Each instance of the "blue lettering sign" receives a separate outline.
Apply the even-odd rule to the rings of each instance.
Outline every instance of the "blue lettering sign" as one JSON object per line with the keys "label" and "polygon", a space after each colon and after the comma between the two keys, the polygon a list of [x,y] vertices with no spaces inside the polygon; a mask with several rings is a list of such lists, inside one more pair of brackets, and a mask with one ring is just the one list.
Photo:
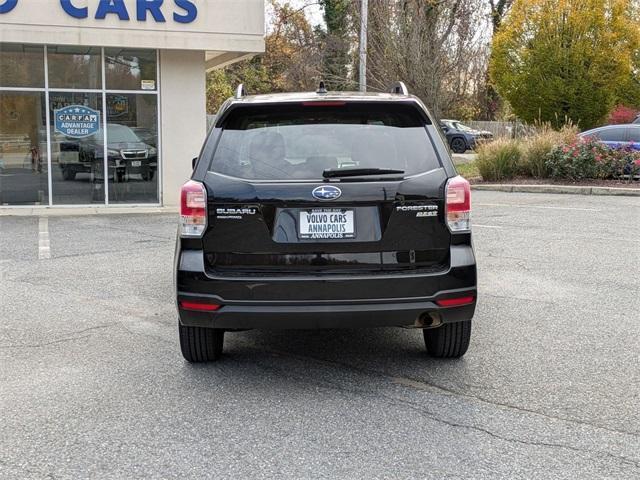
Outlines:
{"label": "blue lettering sign", "polygon": [[18,0],[7,0],[0,4],[0,14],[8,13],[9,12],[15,8],[18,2]]}
{"label": "blue lettering sign", "polygon": [[105,19],[107,14],[117,14],[120,20],[129,21],[129,16],[124,0],[100,0],[100,1],[95,17],[97,19]]}
{"label": "blue lettering sign", "polygon": [[[156,23],[166,23],[166,18],[162,10],[164,4],[164,0],[136,0],[136,19],[140,22],[147,22],[148,12]],[[103,20],[109,15],[117,15],[120,21],[130,21],[130,17],[124,0],[99,0],[94,19]],[[195,22],[198,16],[198,9],[194,1],[188,0],[173,0],[177,11],[173,11],[173,21],[184,24]],[[89,17],[89,6],[77,6],[78,3],[85,3],[78,0],[59,0],[61,7],[65,13],[74,18],[81,19],[85,19]],[[0,14],[8,13],[14,9],[17,5],[19,0],[0,0]]]}
{"label": "blue lettering sign", "polygon": [[147,17],[147,11],[149,11],[153,17],[156,22],[166,22],[164,15],[162,14],[161,7],[164,0],[137,0],[137,21],[146,21]]}
{"label": "blue lettering sign", "polygon": [[174,21],[181,23],[191,23],[197,18],[198,12],[197,8],[195,4],[188,0],[175,0],[176,6],[185,10],[185,14],[180,15],[176,13],[173,14]]}
{"label": "blue lettering sign", "polygon": [[75,18],[83,19],[88,17],[88,7],[80,8],[73,5],[72,0],[60,0],[61,5],[65,12],[71,16]]}
{"label": "blue lettering sign", "polygon": [[100,125],[100,111],[79,105],[72,105],[54,111],[55,125],[55,131],[59,132],[68,137],[75,138],[82,138],[90,136],[98,132]]}

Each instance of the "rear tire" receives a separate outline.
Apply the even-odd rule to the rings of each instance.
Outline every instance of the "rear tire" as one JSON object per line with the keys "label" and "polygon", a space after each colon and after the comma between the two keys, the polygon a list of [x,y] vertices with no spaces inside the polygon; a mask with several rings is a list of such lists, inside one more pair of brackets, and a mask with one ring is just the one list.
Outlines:
{"label": "rear tire", "polygon": [[211,362],[219,360],[222,354],[224,341],[224,330],[220,329],[193,327],[179,325],[179,332],[181,351],[183,356],[188,362],[192,363]]}
{"label": "rear tire", "polygon": [[423,331],[426,349],[429,355],[435,358],[460,358],[465,354],[470,344],[471,332],[471,320],[445,324],[435,329],[424,329]]}
{"label": "rear tire", "polygon": [[454,138],[451,143],[451,148],[454,153],[459,154],[463,154],[465,153],[467,149],[465,140],[461,138]]}

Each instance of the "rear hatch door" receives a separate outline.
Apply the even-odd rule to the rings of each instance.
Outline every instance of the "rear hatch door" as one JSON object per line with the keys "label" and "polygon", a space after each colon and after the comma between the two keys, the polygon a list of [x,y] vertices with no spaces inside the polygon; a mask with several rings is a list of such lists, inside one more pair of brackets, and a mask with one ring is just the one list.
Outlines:
{"label": "rear hatch door", "polygon": [[444,219],[444,190],[447,179],[425,127],[427,120],[415,105],[398,103],[337,103],[319,106],[284,105],[277,108],[247,107],[238,109],[227,118],[205,182],[209,200],[209,227],[203,239],[208,268],[222,274],[256,274],[345,273],[443,269],[447,266],[450,238]]}

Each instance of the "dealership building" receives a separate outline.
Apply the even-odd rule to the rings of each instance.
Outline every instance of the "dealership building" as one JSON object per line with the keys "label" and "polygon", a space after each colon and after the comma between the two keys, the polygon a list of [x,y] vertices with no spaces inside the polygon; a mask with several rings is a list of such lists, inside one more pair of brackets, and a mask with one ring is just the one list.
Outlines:
{"label": "dealership building", "polygon": [[264,0],[0,0],[0,207],[145,206],[177,205],[180,185],[190,176],[192,158],[197,156],[206,134],[206,96],[205,73],[264,51]]}

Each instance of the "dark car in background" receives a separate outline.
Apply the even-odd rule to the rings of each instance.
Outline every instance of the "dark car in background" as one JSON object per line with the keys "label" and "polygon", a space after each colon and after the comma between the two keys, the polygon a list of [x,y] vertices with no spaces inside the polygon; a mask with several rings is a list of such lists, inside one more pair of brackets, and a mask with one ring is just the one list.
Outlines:
{"label": "dark car in background", "polygon": [[634,150],[640,150],[640,124],[621,124],[619,125],[610,125],[593,129],[580,133],[579,136],[583,138],[595,138],[601,143],[611,148],[630,148]]}
{"label": "dark car in background", "polygon": [[132,127],[131,129],[137,136],[141,141],[152,147],[157,148],[157,144],[158,136],[156,131],[152,129],[143,127]]}
{"label": "dark car in background", "polygon": [[468,150],[474,150],[478,144],[484,141],[489,141],[493,139],[493,134],[488,131],[477,130],[467,126],[456,120],[442,119],[440,122],[440,126],[447,139],[448,144],[453,152],[459,154],[465,153]]}
{"label": "dark car in background", "polygon": [[[130,127],[118,124],[109,124],[107,128],[107,152],[109,177],[121,182],[125,180],[129,175],[140,175],[143,180],[148,181],[153,179],[157,170],[157,148],[144,142]],[[59,163],[65,180],[74,180],[78,173],[91,173],[97,178],[104,178],[104,143],[103,139],[104,132],[101,128],[96,134],[80,139],[67,139],[60,144],[61,159]]]}
{"label": "dark car in background", "polygon": [[191,176],[181,191],[181,215],[175,255],[175,279],[181,351],[188,362],[214,361],[221,357],[225,332],[247,329],[305,329],[397,326],[422,330],[427,352],[433,357],[452,358],[463,356],[468,348],[477,296],[475,258],[471,236],[469,183],[456,172],[441,133],[423,103],[400,86],[391,93],[328,93],[322,88],[316,93],[245,96],[242,89],[221,107]]}

